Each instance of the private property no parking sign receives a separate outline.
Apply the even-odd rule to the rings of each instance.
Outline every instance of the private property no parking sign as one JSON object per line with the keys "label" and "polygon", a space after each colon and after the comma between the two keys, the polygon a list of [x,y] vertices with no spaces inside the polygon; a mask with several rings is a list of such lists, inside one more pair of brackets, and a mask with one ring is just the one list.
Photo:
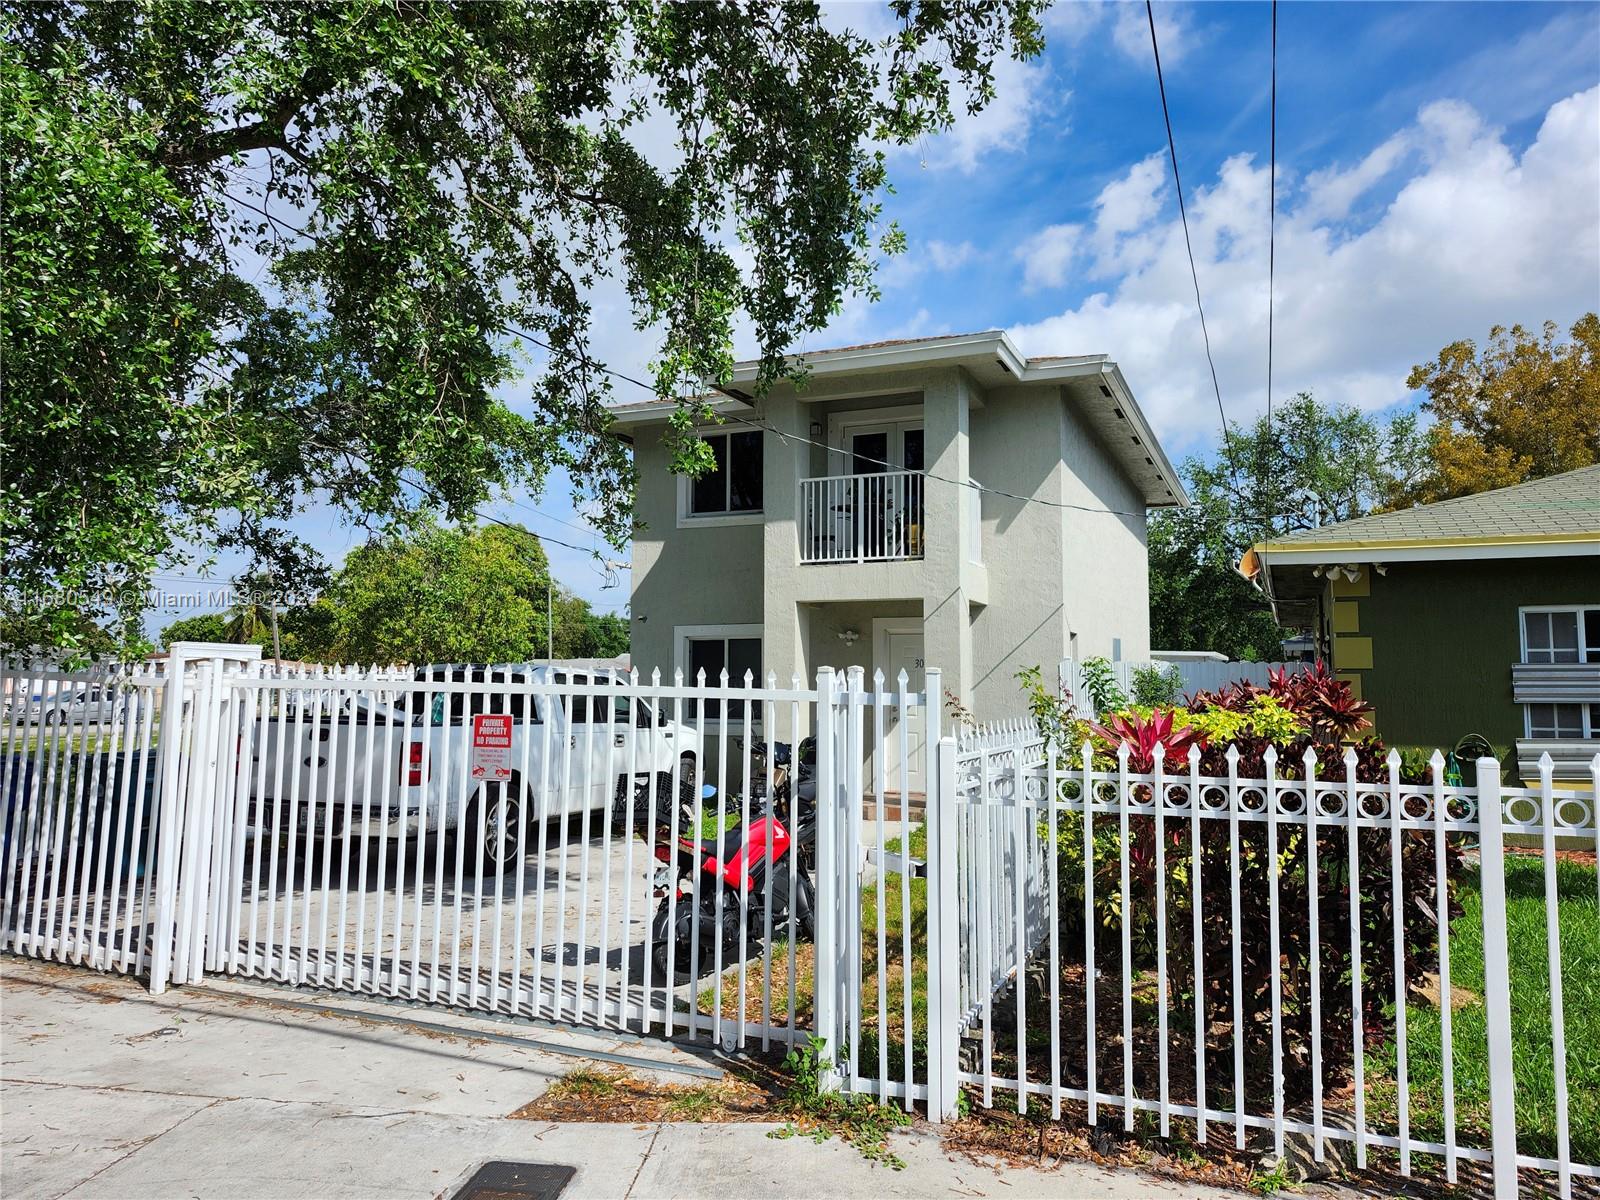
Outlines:
{"label": "private property no parking sign", "polygon": [[511,778],[512,717],[508,714],[477,714],[473,716],[471,756],[469,766],[470,779],[486,781],[501,781]]}

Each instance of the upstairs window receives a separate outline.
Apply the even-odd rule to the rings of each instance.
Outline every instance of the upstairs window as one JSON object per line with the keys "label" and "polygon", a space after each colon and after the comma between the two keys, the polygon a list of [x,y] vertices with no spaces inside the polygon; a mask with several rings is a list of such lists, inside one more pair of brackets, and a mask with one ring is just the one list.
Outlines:
{"label": "upstairs window", "polygon": [[1600,607],[1574,607],[1567,608],[1546,608],[1525,610],[1522,615],[1523,629],[1523,662],[1533,664],[1542,664],[1600,662]]}
{"label": "upstairs window", "polygon": [[702,439],[711,447],[716,464],[713,470],[689,482],[689,516],[715,516],[761,513],[763,505],[763,447],[761,431],[747,430],[703,435]]}

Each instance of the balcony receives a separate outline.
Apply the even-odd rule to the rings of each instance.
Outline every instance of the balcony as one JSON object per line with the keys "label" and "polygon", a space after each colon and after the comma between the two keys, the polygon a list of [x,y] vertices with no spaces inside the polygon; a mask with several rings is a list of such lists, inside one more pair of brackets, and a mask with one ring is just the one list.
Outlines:
{"label": "balcony", "polygon": [[804,564],[853,563],[919,560],[924,557],[924,474],[916,471],[894,471],[809,478],[800,481],[800,562]]}

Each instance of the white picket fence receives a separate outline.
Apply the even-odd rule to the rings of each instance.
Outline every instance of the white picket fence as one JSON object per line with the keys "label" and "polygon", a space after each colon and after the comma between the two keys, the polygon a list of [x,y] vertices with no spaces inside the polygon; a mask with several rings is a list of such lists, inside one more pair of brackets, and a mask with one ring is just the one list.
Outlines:
{"label": "white picket fence", "polygon": [[[1562,984],[1595,950],[1563,944],[1555,845],[1600,845],[1594,790],[1556,789],[1547,763],[1538,788],[1504,788],[1495,761],[1477,762],[1471,783],[1404,784],[1393,758],[1384,784],[1357,780],[1353,761],[1268,762],[1261,777],[1202,772],[1200,757],[1136,772],[1126,746],[1117,764],[1053,751],[1030,718],[945,733],[936,669],[919,693],[900,680],[823,670],[813,685],[552,674],[511,667],[474,673],[272,669],[261,663],[188,661],[178,652],[164,667],[4,668],[12,703],[0,732],[0,951],[147,976],[153,989],[230,976],[763,1049],[822,1038],[840,1086],[949,1118],[966,1090],[981,1103],[1048,1104],[1052,1117],[1153,1114],[1163,1135],[1182,1119],[1200,1140],[1309,1137],[1318,1157],[1348,1143],[1359,1166],[1381,1153],[1407,1174],[1431,1158],[1451,1180],[1462,1170],[1491,1173],[1498,1196],[1515,1194],[1518,1168],[1552,1174],[1563,1196],[1600,1179],[1600,1167],[1572,1157]],[[669,887],[658,877],[690,830],[676,802],[664,837],[629,803],[613,826],[611,797],[715,789],[722,818],[752,838],[779,778],[778,749],[815,738],[815,837],[810,850],[766,841],[732,873],[748,885]],[[1452,1004],[1419,1007],[1415,984],[1435,972],[1434,995],[1451,996],[1452,889],[1480,897],[1485,1036],[1469,1045],[1452,1033]],[[1519,888],[1536,869],[1543,892],[1548,997],[1511,995],[1506,839],[1542,846],[1543,858],[1516,859]],[[1550,1136],[1520,1113],[1514,1047],[1531,1010],[1549,1014]],[[510,778],[472,779],[468,729],[475,714],[511,716]],[[27,697],[105,686],[123,698],[80,725],[60,724]],[[803,881],[815,885],[808,931]]]}

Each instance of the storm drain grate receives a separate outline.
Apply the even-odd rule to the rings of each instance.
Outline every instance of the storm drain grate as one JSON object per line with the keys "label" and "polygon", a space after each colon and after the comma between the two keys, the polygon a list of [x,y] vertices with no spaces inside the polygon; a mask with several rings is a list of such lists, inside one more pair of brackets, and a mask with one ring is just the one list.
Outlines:
{"label": "storm drain grate", "polygon": [[576,1173],[576,1168],[564,1165],[491,1161],[482,1165],[459,1191],[455,1193],[453,1200],[553,1200],[560,1195]]}

